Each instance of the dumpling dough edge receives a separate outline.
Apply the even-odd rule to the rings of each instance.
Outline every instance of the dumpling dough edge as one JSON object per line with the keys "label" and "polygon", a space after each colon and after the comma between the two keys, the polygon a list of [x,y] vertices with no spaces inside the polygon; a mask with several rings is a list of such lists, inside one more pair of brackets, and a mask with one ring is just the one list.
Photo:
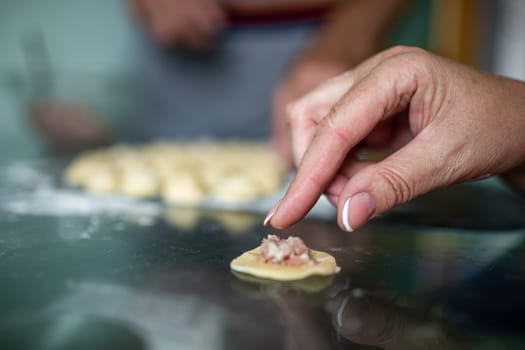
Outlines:
{"label": "dumpling dough edge", "polygon": [[337,265],[334,257],[327,253],[310,249],[312,256],[318,263],[313,266],[286,266],[264,263],[259,261],[260,247],[248,251],[231,261],[230,268],[234,271],[249,274],[257,277],[281,281],[290,281],[303,279],[315,275],[326,276],[338,273],[341,269]]}

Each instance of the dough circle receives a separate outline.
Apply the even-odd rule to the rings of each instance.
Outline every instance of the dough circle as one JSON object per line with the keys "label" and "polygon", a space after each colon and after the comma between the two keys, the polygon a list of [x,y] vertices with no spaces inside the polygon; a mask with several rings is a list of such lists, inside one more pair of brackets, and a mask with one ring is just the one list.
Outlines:
{"label": "dough circle", "polygon": [[247,274],[261,278],[282,281],[291,281],[303,279],[313,275],[324,276],[334,275],[340,271],[340,267],[338,266],[334,257],[327,253],[310,249],[310,252],[313,258],[317,263],[311,266],[286,266],[261,262],[259,259],[260,251],[260,247],[246,252],[231,261],[230,266],[233,271]]}

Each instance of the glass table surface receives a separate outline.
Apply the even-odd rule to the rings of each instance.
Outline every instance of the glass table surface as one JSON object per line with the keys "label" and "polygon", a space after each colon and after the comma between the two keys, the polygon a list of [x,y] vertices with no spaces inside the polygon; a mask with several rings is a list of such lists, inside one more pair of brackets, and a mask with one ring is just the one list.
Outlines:
{"label": "glass table surface", "polygon": [[[525,202],[518,196],[500,189],[475,185],[462,185],[428,195],[374,220],[354,233],[343,233],[332,219],[307,219],[288,230],[278,231],[260,226],[265,214],[197,209],[167,208],[151,203],[85,207],[65,196],[42,196],[35,191],[3,184],[0,193],[0,349],[367,349],[525,349]],[[332,278],[311,278],[300,282],[282,283],[250,278],[232,273],[228,263],[241,253],[258,245],[263,237],[269,234],[301,236],[311,248],[327,251],[336,257],[342,271]]]}

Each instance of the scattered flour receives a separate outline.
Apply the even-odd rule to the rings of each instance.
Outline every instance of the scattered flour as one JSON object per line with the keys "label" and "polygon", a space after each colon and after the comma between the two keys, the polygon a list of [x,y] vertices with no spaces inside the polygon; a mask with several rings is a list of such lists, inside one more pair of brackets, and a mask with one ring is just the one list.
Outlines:
{"label": "scattered flour", "polygon": [[11,213],[22,214],[64,216],[75,215],[89,215],[97,213],[124,214],[137,214],[145,217],[158,216],[162,211],[162,206],[159,202],[132,199],[124,196],[112,195],[93,195],[74,189],[62,188],[56,182],[53,176],[41,169],[37,163],[23,162],[17,162],[8,167],[5,172],[5,180],[8,190],[0,194],[0,208]]}

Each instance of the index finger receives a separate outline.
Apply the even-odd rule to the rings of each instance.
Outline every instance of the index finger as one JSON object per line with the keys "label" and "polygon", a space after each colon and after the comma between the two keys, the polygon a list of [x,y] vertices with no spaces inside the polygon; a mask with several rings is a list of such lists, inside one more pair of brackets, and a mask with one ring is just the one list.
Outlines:
{"label": "index finger", "polygon": [[320,121],[314,136],[299,165],[297,174],[280,203],[267,221],[276,228],[282,228],[289,227],[303,218],[316,202],[334,177],[350,150],[354,147],[370,133],[379,122],[407,107],[417,86],[414,76],[407,67],[407,60],[399,59],[391,59],[379,65],[360,81],[355,84],[334,106],[328,116]]}

